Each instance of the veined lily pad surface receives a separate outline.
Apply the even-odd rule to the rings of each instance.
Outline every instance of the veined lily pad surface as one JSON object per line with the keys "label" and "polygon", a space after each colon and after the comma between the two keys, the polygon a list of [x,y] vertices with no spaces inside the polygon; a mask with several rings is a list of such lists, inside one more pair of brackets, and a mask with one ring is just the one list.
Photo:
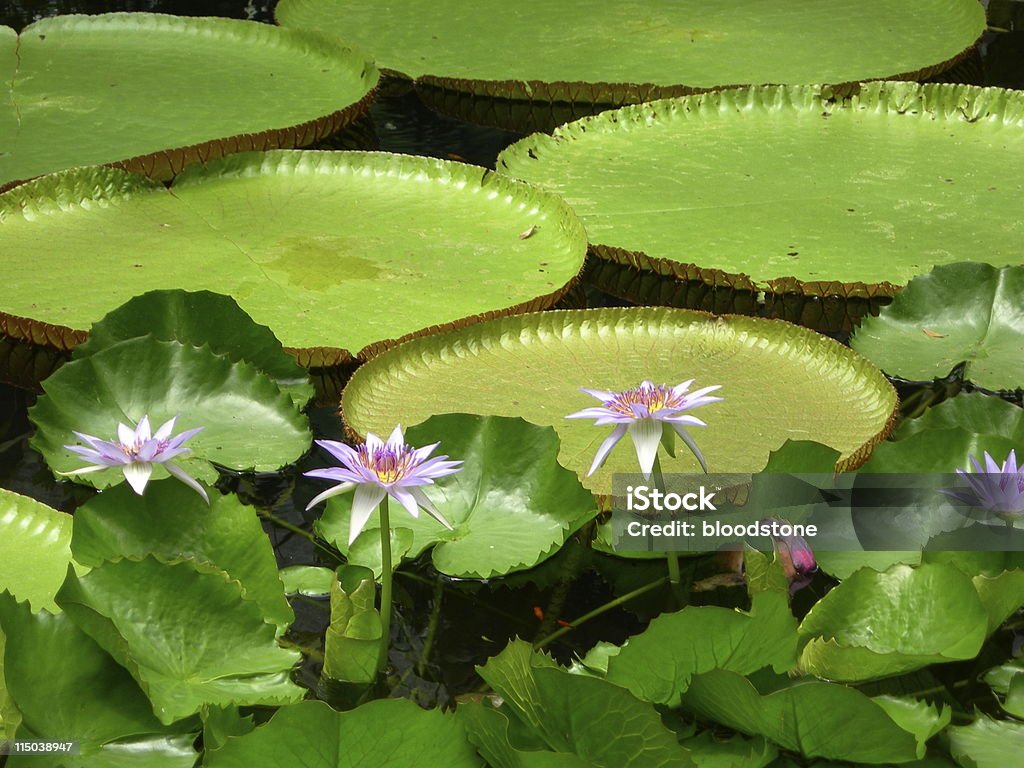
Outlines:
{"label": "veined lily pad surface", "polygon": [[911,5],[895,0],[766,2],[754,0],[709,3],[698,0],[627,0],[616,4],[592,0],[463,3],[458,0],[369,4],[346,0],[282,0],[275,13],[281,25],[337,32],[375,52],[382,66],[465,90],[536,100],[589,100],[642,95],[641,85],[701,88],[752,83],[844,82],[938,71],[973,44],[985,29],[984,11],[972,0],[922,0]]}
{"label": "veined lily pad surface", "polygon": [[558,299],[575,279],[585,259],[586,237],[580,222],[561,199],[483,169],[445,161],[372,153],[278,151],[237,155],[185,170],[170,189],[142,177],[113,169],[81,169],[40,179],[0,195],[0,238],[6,288],[0,303],[0,333],[37,343],[69,349],[85,337],[81,331],[129,298],[157,287],[228,292],[257,323],[269,326],[286,347],[300,350],[299,361],[306,365],[333,365],[364,347],[481,315],[545,308]]}
{"label": "veined lily pad surface", "polygon": [[41,20],[17,34],[7,26],[0,29],[0,185],[75,166],[112,163],[165,180],[188,164],[237,151],[308,145],[346,125],[364,111],[379,76],[367,55],[351,50],[334,38],[227,19],[189,19],[153,14],[113,14],[93,17],[70,16]]}
{"label": "veined lily pad surface", "polygon": [[561,194],[581,217],[599,256],[661,275],[753,290],[870,296],[887,295],[934,265],[958,261],[985,261],[996,266],[1020,263],[1024,224],[1018,214],[1023,186],[1018,169],[1024,160],[1024,96],[1017,92],[961,86],[871,83],[840,90],[824,86],[760,87],[691,96],[625,108],[563,126],[551,136],[533,135],[508,148],[499,159],[498,169]]}
{"label": "veined lily pad surface", "polygon": [[[343,393],[342,410],[351,430],[383,434],[397,422],[412,425],[438,413],[457,412],[520,417],[532,423],[553,426],[561,439],[559,462],[583,476],[610,428],[564,417],[595,403],[580,387],[619,390],[637,386],[644,379],[673,385],[695,377],[694,388],[720,384],[723,401],[706,406],[697,413],[709,426],[691,430],[712,472],[755,472],[765,466],[769,452],[790,439],[814,439],[841,451],[840,465],[857,464],[887,432],[898,398],[877,368],[837,343],[799,327],[777,321],[658,308],[630,308],[537,313],[500,319],[411,341],[377,356],[358,370]],[[638,472],[634,450],[627,437],[615,447],[603,468],[583,483],[594,492],[610,493],[612,472]],[[701,472],[698,463],[684,447],[673,460],[662,457],[664,472]]]}

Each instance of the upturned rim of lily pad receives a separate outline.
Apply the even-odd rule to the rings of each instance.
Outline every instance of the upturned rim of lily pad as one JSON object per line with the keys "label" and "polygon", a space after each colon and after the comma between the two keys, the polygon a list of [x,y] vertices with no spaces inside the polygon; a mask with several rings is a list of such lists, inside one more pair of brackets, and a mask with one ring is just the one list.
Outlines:
{"label": "upturned rim of lily pad", "polygon": [[[331,57],[350,56],[363,59],[362,79],[369,87],[362,97],[331,112],[293,125],[277,126],[254,132],[236,134],[132,156],[100,165],[140,174],[158,181],[169,181],[190,165],[241,152],[307,147],[336,133],[367,113],[378,92],[380,71],[367,53],[330,34],[306,30],[291,29],[247,20],[212,17],[184,17],[171,14],[139,12],[114,12],[102,14],[69,14],[41,19],[23,28],[17,36],[52,28],[76,28],[99,29],[125,21],[135,24],[148,24],[161,29],[179,30],[185,34],[208,27],[207,32],[238,38],[248,34],[275,38],[289,46],[312,49]],[[35,176],[0,182],[0,194],[39,177]]]}

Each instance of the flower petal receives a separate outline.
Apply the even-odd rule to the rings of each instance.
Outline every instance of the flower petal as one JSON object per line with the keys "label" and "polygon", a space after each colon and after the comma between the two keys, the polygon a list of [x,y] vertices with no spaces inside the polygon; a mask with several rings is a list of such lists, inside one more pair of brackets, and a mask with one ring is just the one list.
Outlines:
{"label": "flower petal", "polygon": [[427,513],[448,530],[454,530],[453,526],[447,520],[436,508],[422,490],[416,487],[409,489],[410,494],[415,498],[417,502]]}
{"label": "flower petal", "polygon": [[124,465],[122,471],[127,481],[132,488],[138,495],[142,495],[149,480],[152,472],[152,464],[145,462],[140,462],[136,461]]}
{"label": "flower petal", "polygon": [[662,423],[651,419],[641,419],[630,424],[628,428],[635,448],[640,468],[645,480],[649,479],[654,465],[663,429]]}
{"label": "flower petal", "polygon": [[167,441],[173,433],[173,429],[177,416],[175,416],[164,423],[156,432],[153,437],[156,441],[161,442]]}
{"label": "flower petal", "polygon": [[389,437],[386,445],[393,449],[399,449],[405,445],[404,434],[401,425],[396,425],[396,426]]}
{"label": "flower petal", "polygon": [[313,507],[323,501],[334,496],[346,493],[354,488],[358,484],[351,482],[345,482],[334,486],[322,492],[316,496],[306,505],[305,510],[308,511]]}
{"label": "flower petal", "polygon": [[591,466],[587,476],[591,476],[604,462],[610,452],[626,433],[628,429],[628,424],[619,424],[613,431],[602,443],[597,452]]}
{"label": "flower petal", "polygon": [[416,499],[410,491],[401,487],[394,486],[387,491],[395,500],[399,502],[412,517],[419,518],[419,508]]}
{"label": "flower petal", "polygon": [[140,443],[144,443],[152,438],[151,426],[148,415],[144,415],[142,419],[139,422],[134,432],[135,440]]}
{"label": "flower petal", "polygon": [[383,487],[373,484],[360,484],[356,488],[351,511],[349,545],[353,543],[366,524],[373,511],[387,494]]}
{"label": "flower petal", "polygon": [[344,464],[350,468],[359,464],[357,452],[350,446],[342,442],[329,440],[315,440],[316,444]]}
{"label": "flower petal", "polygon": [[368,432],[366,437],[365,444],[368,452],[372,455],[384,447],[384,443],[379,436],[371,432]]}
{"label": "flower petal", "polygon": [[74,476],[108,469],[111,467],[104,465],[92,465],[80,469],[64,472],[60,471],[56,471],[56,474],[63,476]]}
{"label": "flower petal", "polygon": [[132,446],[135,441],[135,430],[122,423],[118,423],[118,439],[123,446]]}
{"label": "flower petal", "polygon": [[210,501],[207,492],[199,482],[178,466],[170,462],[164,463],[165,469],[173,476],[201,495],[205,502],[209,505]]}
{"label": "flower petal", "polygon": [[706,462],[693,437],[681,426],[677,424],[672,425],[676,433],[683,441],[691,451],[700,464],[706,475],[708,471]]}

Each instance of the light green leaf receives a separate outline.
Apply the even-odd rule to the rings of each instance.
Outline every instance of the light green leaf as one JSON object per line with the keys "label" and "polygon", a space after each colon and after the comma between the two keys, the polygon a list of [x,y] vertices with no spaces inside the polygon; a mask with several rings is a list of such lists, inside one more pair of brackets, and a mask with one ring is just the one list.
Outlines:
{"label": "light green leaf", "polygon": [[[82,340],[82,331],[129,298],[156,289],[210,290],[232,295],[257,324],[267,325],[303,366],[315,367],[351,363],[351,353],[441,326],[460,325],[479,316],[548,308],[566,292],[583,266],[587,245],[585,230],[562,199],[478,167],[430,158],[377,153],[279,151],[239,154],[185,170],[169,188],[111,169],[80,169],[40,179],[0,195],[7,286],[0,302],[0,331],[42,345],[69,349]],[[540,228],[528,239],[518,237],[532,225]]]}
{"label": "light green leaf", "polygon": [[1024,723],[997,720],[981,717],[970,725],[950,728],[948,732],[951,754],[963,768],[1006,768],[1018,761],[1020,755],[1024,749]]}
{"label": "light green leaf", "polygon": [[[559,440],[554,430],[512,418],[482,417],[458,414],[439,416],[406,431],[407,443],[418,446],[440,442],[437,452],[465,462],[460,471],[423,488],[426,494],[455,530],[449,531],[425,512],[413,519],[401,506],[389,498],[389,512],[392,525],[412,531],[413,541],[407,557],[412,558],[433,544],[432,562],[439,571],[452,576],[486,578],[533,566],[555,553],[571,533],[598,511],[593,496],[582,487],[574,474],[557,463]],[[317,530],[356,563],[372,566],[377,562],[357,561],[347,545],[352,494],[331,498]],[[379,535],[379,515],[374,510],[363,536]]]}
{"label": "light green leaf", "polygon": [[0,563],[4,564],[0,577],[0,591],[7,590],[19,600],[30,602],[34,611],[47,610],[51,612],[60,611],[53,599],[64,580],[71,559],[72,517],[35,500],[4,489],[0,489]]}
{"label": "light green leaf", "polygon": [[308,145],[347,124],[365,111],[364,99],[377,82],[379,74],[366,55],[343,47],[338,41],[255,23],[217,18],[190,19],[166,15],[135,13],[47,18],[26,27],[18,37],[5,27],[0,28],[0,65],[5,97],[0,106],[0,131],[5,137],[5,152],[0,158],[0,185],[75,166],[114,163],[162,179],[170,179],[186,165],[238,150]]}
{"label": "light green leaf", "polygon": [[734,736],[728,739],[720,738],[707,730],[694,737],[682,740],[681,744],[690,751],[698,768],[763,768],[773,764],[778,754],[777,748],[762,737],[747,739],[740,736]]}
{"label": "light green leaf", "polygon": [[240,585],[223,572],[188,561],[165,563],[151,557],[102,563],[83,578],[70,574],[58,597],[58,603],[88,635],[127,669],[147,694],[158,718],[166,724],[198,712],[205,705],[278,705],[301,699],[304,690],[291,683],[288,673],[300,655],[276,646],[275,626],[265,621],[258,606],[243,596]]}
{"label": "light green leaf", "polygon": [[[493,320],[411,341],[372,359],[354,374],[344,392],[342,405],[348,424],[359,433],[388,434],[396,422],[413,425],[442,412],[520,417],[534,424],[553,426],[560,440],[559,463],[576,472],[587,489],[610,495],[612,473],[637,471],[637,459],[629,437],[618,442],[602,469],[585,478],[599,446],[613,429],[565,417],[597,402],[579,387],[619,390],[636,386],[645,379],[674,385],[696,376],[695,387],[721,383],[723,400],[700,409],[699,415],[709,426],[692,430],[712,472],[759,472],[772,452],[789,439],[813,439],[840,450],[840,467],[858,463],[886,433],[896,402],[895,393],[878,370],[833,341],[788,323],[733,316],[718,317],[682,310],[637,307],[543,313]],[[661,456],[664,473],[701,471],[691,452],[679,450],[676,459]]]}
{"label": "light green leaf", "polygon": [[273,549],[252,506],[243,506],[237,496],[212,493],[209,507],[193,490],[174,479],[152,482],[142,497],[123,484],[97,495],[76,511],[74,536],[70,545],[76,560],[84,565],[99,566],[104,562],[126,558],[140,559],[152,554],[163,560],[186,559],[224,571],[241,585],[245,598],[256,603],[265,619],[283,630],[294,620],[294,614],[285,597]]}
{"label": "light green leaf", "polygon": [[960,394],[927,409],[920,417],[903,421],[892,436],[892,440],[901,440],[923,431],[961,428],[975,434],[999,436],[1015,442],[1024,442],[1024,409],[998,397],[973,392]]}
{"label": "light green leaf", "polygon": [[805,644],[800,659],[802,668],[824,678],[843,681],[858,681],[904,673],[935,663],[974,658],[988,634],[988,614],[969,577],[951,564],[931,563],[914,568],[897,564],[882,574],[866,568],[857,571],[817,602],[800,625],[800,635]]}
{"label": "light green leaf", "polygon": [[284,587],[285,594],[290,595],[299,594],[314,597],[327,597],[331,591],[331,585],[335,578],[335,573],[332,569],[323,567],[298,565],[282,568],[279,572],[279,576]]}
{"label": "light green leaf", "polygon": [[376,583],[373,573],[369,568],[348,564],[339,569],[331,589],[331,621],[326,631],[324,655],[323,675],[332,680],[353,683],[372,683],[377,677],[379,660],[383,651],[382,625],[380,615],[376,608]]}
{"label": "light green leaf", "polygon": [[906,762],[924,757],[925,742],[944,721],[948,722],[949,714],[911,705],[911,713],[899,707],[896,718],[891,717],[886,709],[897,709],[890,701],[880,703],[851,688],[837,684],[813,681],[798,682],[762,696],[746,678],[726,670],[715,670],[694,677],[683,699],[683,706],[702,716],[750,735],[761,735],[786,749],[801,753],[807,757],[820,757],[872,764]]}
{"label": "light green leaf", "polygon": [[298,755],[304,768],[365,768],[385,765],[396,768],[413,768],[417,766],[445,766],[449,768],[479,768],[481,763],[456,718],[436,710],[426,711],[407,699],[376,700],[348,712],[336,712],[322,702],[307,701],[280,709],[268,723],[241,737],[229,740],[225,746],[206,755],[206,768],[268,768],[295,764]]}
{"label": "light green leaf", "polygon": [[1024,266],[996,268],[988,264],[960,263],[936,267],[928,274],[915,277],[878,316],[866,318],[851,340],[851,347],[874,361],[889,374],[911,380],[928,380],[947,376],[956,365],[966,361],[965,377],[980,386],[995,390],[1011,390],[1024,386],[1024,357],[1019,353],[1024,344]]}
{"label": "light green leaf", "polygon": [[[237,470],[273,471],[297,459],[307,450],[312,439],[306,421],[289,398],[271,380],[250,365],[214,355],[206,349],[146,337],[127,340],[85,358],[64,365],[43,384],[46,392],[29,411],[37,430],[30,444],[43,454],[53,472],[66,472],[85,467],[84,460],[63,446],[80,443],[73,430],[106,440],[116,440],[118,422],[133,426],[147,414],[154,429],[175,416],[175,433],[203,426],[203,430],[186,443],[192,451],[173,461],[183,470],[210,483],[218,476],[210,461]],[[76,476],[76,480],[105,487],[124,481],[122,472],[117,468]],[[155,464],[153,478],[168,477],[166,470]]]}

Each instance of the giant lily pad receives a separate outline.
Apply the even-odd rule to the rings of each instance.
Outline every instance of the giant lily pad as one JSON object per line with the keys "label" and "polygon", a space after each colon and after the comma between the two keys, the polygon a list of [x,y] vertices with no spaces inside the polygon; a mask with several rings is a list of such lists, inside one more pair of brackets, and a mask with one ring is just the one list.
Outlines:
{"label": "giant lily pad", "polygon": [[[808,3],[765,3],[758,0],[736,0],[723,4],[689,0],[608,3],[597,0],[563,3],[530,0],[514,3],[494,2],[471,8],[456,0],[424,4],[410,0],[380,6],[348,0],[282,0],[275,13],[281,25],[337,32],[375,52],[383,66],[416,78],[424,91],[441,91],[440,105],[458,109],[459,93],[476,94],[516,102],[567,102],[571,105],[617,105],[732,84],[833,82],[928,75],[944,69],[979,38],[985,27],[985,14],[973,0],[926,0],[910,6],[883,0],[853,3],[837,0]],[[514,121],[517,111],[512,105],[477,111],[477,117],[502,122]],[[544,116],[537,116],[536,125],[545,125]]]}
{"label": "giant lily pad", "polygon": [[[612,429],[564,417],[595,402],[578,388],[623,389],[636,386],[644,379],[673,384],[696,377],[696,387],[721,383],[724,401],[703,407],[699,414],[709,426],[692,430],[712,472],[753,472],[765,467],[769,453],[789,439],[813,439],[839,449],[841,467],[861,462],[889,430],[897,398],[878,369],[836,342],[785,322],[733,316],[716,317],[698,312],[657,307],[548,312],[499,319],[407,342],[372,359],[355,373],[344,393],[341,407],[351,429],[386,434],[396,423],[415,424],[437,413],[460,412],[521,417],[536,424],[553,426],[560,439],[559,463],[584,477],[599,446]],[[637,472],[635,451],[627,437],[613,449],[603,468],[582,482],[594,492],[610,494],[612,472]],[[676,459],[662,458],[665,472],[700,472],[700,466],[687,450],[678,450]]]}
{"label": "giant lily pad", "polygon": [[936,267],[931,273],[914,278],[888,307],[883,308],[878,318],[866,318],[851,341],[852,347],[874,361],[889,374],[912,380],[924,380],[944,377],[958,364],[966,361],[965,377],[980,386],[995,390],[1024,388],[1024,281],[1024,266],[997,269],[986,264],[963,263]]}
{"label": "giant lily pad", "polygon": [[1024,161],[1024,94],[963,86],[871,83],[840,90],[825,86],[761,87],[698,95],[626,108],[563,126],[551,136],[533,135],[508,148],[499,159],[498,169],[561,194],[581,217],[600,258],[673,281],[693,281],[745,291],[765,290],[775,312],[800,318],[800,311],[773,295],[836,295],[867,300],[892,295],[899,286],[939,263],[983,260],[996,265],[1019,263],[1023,225],[1016,214],[1017,166]]}
{"label": "giant lily pad", "polygon": [[559,298],[575,279],[585,259],[586,237],[581,224],[561,199],[479,168],[438,160],[370,153],[282,152],[241,154],[186,170],[169,189],[143,178],[112,169],[87,169],[46,177],[0,195],[0,240],[3,244],[6,288],[0,304],[0,334],[67,349],[82,341],[84,329],[133,296],[157,288],[205,289],[230,294],[257,323],[269,326],[285,346],[305,351],[298,358],[304,365],[332,365],[349,359],[348,351],[484,315],[546,308]]}
{"label": "giant lily pad", "polygon": [[189,19],[153,14],[114,14],[99,16],[72,16],[44,19],[24,29],[19,37],[8,27],[0,27],[0,78],[6,87],[0,109],[0,185],[76,166],[111,163],[161,179],[170,178],[187,164],[238,151],[309,145],[346,125],[364,112],[379,75],[367,57],[327,37],[230,19]]}

